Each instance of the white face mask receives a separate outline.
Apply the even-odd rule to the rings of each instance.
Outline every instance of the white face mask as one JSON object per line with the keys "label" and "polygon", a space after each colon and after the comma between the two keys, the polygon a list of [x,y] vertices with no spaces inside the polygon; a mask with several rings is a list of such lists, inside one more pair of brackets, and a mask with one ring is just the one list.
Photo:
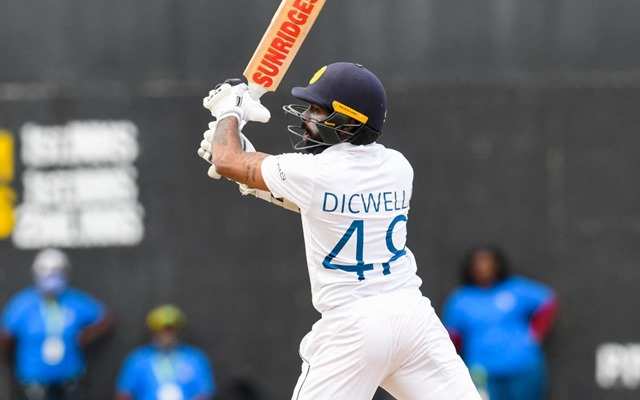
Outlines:
{"label": "white face mask", "polygon": [[69,265],[69,261],[66,255],[61,250],[50,248],[39,252],[34,260],[33,269],[34,278],[36,286],[41,292],[47,295],[58,295],[66,289],[68,283],[67,272]]}
{"label": "white face mask", "polygon": [[57,273],[44,276],[36,277],[35,282],[36,286],[40,292],[46,295],[57,295],[63,292],[67,288],[68,284],[66,276],[62,273]]}

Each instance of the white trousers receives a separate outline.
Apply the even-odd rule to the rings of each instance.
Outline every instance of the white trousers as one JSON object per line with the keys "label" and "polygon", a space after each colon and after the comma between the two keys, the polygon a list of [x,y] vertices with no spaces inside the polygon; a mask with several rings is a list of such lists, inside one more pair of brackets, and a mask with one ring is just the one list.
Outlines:
{"label": "white trousers", "polygon": [[303,361],[301,373],[291,400],[371,400],[380,385],[398,400],[481,400],[472,382],[468,370],[457,353],[449,337],[429,301],[416,290],[405,290],[361,299],[323,314],[300,344],[300,355]]}

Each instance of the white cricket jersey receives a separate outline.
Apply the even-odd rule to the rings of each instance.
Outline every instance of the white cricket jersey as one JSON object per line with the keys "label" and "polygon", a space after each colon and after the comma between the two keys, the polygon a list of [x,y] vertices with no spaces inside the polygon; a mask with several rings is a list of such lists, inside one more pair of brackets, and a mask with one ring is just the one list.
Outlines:
{"label": "white cricket jersey", "polygon": [[417,267],[414,256],[406,246],[407,220],[412,190],[413,168],[402,154],[377,143],[363,146],[342,143],[328,148],[318,155],[291,153],[264,158],[262,165],[262,175],[270,191],[277,197],[283,197],[295,203],[300,209],[314,307],[321,313],[361,298],[407,288],[419,288],[422,282],[416,274]]}

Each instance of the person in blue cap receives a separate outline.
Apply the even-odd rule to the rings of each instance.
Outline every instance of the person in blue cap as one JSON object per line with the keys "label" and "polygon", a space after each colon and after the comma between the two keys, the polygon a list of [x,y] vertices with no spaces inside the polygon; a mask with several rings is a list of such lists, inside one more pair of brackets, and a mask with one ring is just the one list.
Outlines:
{"label": "person in blue cap", "polygon": [[33,271],[35,286],[24,290],[12,297],[3,312],[0,333],[0,338],[6,349],[15,348],[15,373],[22,391],[23,398],[29,400],[65,400],[75,398],[79,381],[85,371],[86,366],[84,354],[85,347],[107,332],[112,320],[104,306],[87,294],[68,286],[68,277],[70,265],[68,258],[62,251],[55,249],[45,249],[38,253],[33,264]]}
{"label": "person in blue cap", "polygon": [[185,317],[182,311],[174,305],[162,305],[152,310],[147,317],[147,325],[152,335],[152,343],[141,347],[133,351],[127,358],[123,366],[118,379],[116,400],[209,400],[215,395],[216,391],[210,364],[204,353],[196,348],[180,342],[178,333],[185,323]]}
{"label": "person in blue cap", "polygon": [[266,194],[258,197],[295,204],[301,216],[313,305],[323,315],[300,343],[301,373],[292,395],[293,400],[371,400],[379,385],[396,398],[406,400],[480,400],[479,395],[464,364],[429,301],[421,292],[416,259],[406,244],[414,172],[408,160],[400,153],[377,142],[383,132],[387,111],[387,97],[382,83],[374,73],[360,64],[340,62],[321,67],[311,78],[307,86],[293,88],[292,95],[306,104],[285,106],[283,110],[297,121],[287,128],[295,139],[294,149],[301,152],[272,155],[251,151],[253,147],[240,131],[249,121],[268,122],[270,113],[253,95],[248,85],[236,80],[227,81],[210,92],[202,103],[216,119],[200,146],[199,155],[212,163],[208,172],[210,177],[223,176],[240,184],[245,192],[253,190]]}
{"label": "person in blue cap", "polygon": [[486,245],[471,248],[463,258],[461,269],[462,285],[448,298],[444,308],[444,322],[454,342],[470,369],[474,380],[479,389],[485,392],[491,400],[541,400],[546,398],[546,370],[542,348],[542,342],[552,326],[557,307],[556,296],[550,288],[542,284],[520,276],[511,275],[508,261],[503,251],[495,246]]}

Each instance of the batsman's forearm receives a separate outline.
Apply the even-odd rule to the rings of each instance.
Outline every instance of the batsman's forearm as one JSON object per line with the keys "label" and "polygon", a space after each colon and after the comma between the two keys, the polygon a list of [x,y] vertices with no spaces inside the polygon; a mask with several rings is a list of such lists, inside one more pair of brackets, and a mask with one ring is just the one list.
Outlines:
{"label": "batsman's forearm", "polygon": [[212,139],[212,150],[211,148],[212,157],[211,161],[216,167],[217,173],[232,180],[235,173],[238,156],[243,152],[241,142],[239,128],[239,121],[234,117],[228,117],[219,121]]}
{"label": "batsman's forearm", "polygon": [[240,138],[239,123],[237,118],[233,117],[227,117],[218,122],[213,138],[212,155],[212,161],[217,166],[224,163],[225,159],[234,155],[242,152],[242,148]]}
{"label": "batsman's forearm", "polygon": [[214,134],[212,146],[212,162],[216,167],[217,173],[236,182],[245,184],[252,188],[264,190],[268,190],[261,173],[261,164],[263,159],[268,156],[267,154],[255,152],[250,153],[243,151],[240,136],[238,120],[232,116],[219,121]]}

